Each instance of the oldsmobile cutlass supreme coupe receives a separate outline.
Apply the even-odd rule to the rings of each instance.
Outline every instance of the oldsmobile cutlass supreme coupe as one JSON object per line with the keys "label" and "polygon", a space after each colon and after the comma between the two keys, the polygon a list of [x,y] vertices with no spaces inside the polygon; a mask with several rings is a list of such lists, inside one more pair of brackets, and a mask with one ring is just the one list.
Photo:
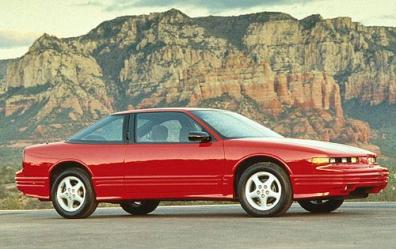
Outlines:
{"label": "oldsmobile cutlass supreme coupe", "polygon": [[349,146],[326,142],[286,138],[239,114],[222,110],[194,108],[163,108],[128,111],[116,113],[99,121],[63,142],[30,146],[24,149],[22,170],[16,173],[16,187],[26,195],[52,202],[57,212],[65,218],[86,218],[94,212],[99,202],[119,203],[126,212],[137,215],[147,214],[155,210],[161,200],[238,200],[249,215],[260,217],[283,215],[295,200],[305,209],[311,212],[330,212],[340,207],[346,198],[365,198],[370,193],[377,193],[387,186],[389,170],[378,165],[375,153]]}

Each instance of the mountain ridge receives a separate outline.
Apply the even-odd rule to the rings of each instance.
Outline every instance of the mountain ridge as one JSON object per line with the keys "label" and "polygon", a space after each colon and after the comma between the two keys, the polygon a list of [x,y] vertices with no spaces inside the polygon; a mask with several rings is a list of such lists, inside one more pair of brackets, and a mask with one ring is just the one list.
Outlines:
{"label": "mountain ridge", "polygon": [[312,15],[299,20],[285,13],[271,13],[267,12],[227,17],[208,16],[191,18],[178,10],[173,9],[166,12],[135,16],[123,16],[101,23],[85,35],[68,38],[59,38],[45,34],[36,40],[25,55],[9,63],[4,82],[4,92],[0,94],[0,121],[7,125],[0,129],[0,142],[19,140],[40,140],[44,135],[60,139],[106,114],[123,109],[177,105],[218,107],[237,111],[249,116],[285,135],[357,144],[367,144],[375,133],[366,121],[354,119],[344,113],[343,105],[349,101],[356,101],[373,106],[384,104],[393,106],[396,102],[396,27],[368,27],[352,21],[349,17],[325,19],[319,15]]}

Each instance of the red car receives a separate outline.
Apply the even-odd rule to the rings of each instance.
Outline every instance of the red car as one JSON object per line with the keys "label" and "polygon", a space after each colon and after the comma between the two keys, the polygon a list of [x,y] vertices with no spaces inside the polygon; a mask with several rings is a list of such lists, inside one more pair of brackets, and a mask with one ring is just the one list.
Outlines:
{"label": "red car", "polygon": [[57,212],[65,218],[83,218],[92,214],[100,202],[119,203],[124,210],[132,214],[142,215],[152,212],[162,200],[238,200],[247,213],[253,216],[277,216],[286,212],[295,199],[303,208],[312,212],[330,212],[338,208],[346,198],[365,198],[370,193],[377,193],[386,187],[388,179],[388,170],[376,164],[376,154],[365,150],[345,145],[326,142],[286,138],[239,114],[223,110],[194,108],[164,108],[128,111],[116,113],[99,121],[63,142],[30,146],[25,148],[23,156],[23,169],[16,174],[16,187],[26,195],[52,202]]}

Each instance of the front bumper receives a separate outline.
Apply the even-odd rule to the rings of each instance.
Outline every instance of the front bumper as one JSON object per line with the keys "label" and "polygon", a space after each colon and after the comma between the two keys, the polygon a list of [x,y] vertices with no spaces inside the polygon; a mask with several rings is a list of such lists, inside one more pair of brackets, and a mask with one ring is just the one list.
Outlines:
{"label": "front bumper", "polygon": [[24,175],[22,170],[21,170],[16,173],[16,175],[15,180],[17,189],[23,193],[25,195],[41,199],[42,200],[49,200],[49,182],[48,177],[36,177],[26,176]]}
{"label": "front bumper", "polygon": [[292,175],[291,178],[294,194],[294,199],[308,199],[332,197],[342,197],[346,198],[351,197],[357,192],[365,194],[373,193],[377,193],[386,187],[388,182],[389,172],[386,168],[376,165],[372,166],[338,165],[330,165],[332,166],[318,167],[313,174]]}

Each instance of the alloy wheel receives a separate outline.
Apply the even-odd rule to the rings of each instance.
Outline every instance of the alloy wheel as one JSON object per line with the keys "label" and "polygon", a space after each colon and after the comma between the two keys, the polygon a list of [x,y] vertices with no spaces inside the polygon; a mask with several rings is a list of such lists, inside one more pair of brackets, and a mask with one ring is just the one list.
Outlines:
{"label": "alloy wheel", "polygon": [[57,193],[56,195],[58,203],[63,210],[70,212],[74,212],[78,210],[83,204],[85,200],[86,194],[86,189],[84,183],[78,178],[74,176],[67,176],[60,182],[57,188]]}
{"label": "alloy wheel", "polygon": [[269,210],[276,206],[279,201],[280,201],[282,188],[279,179],[273,174],[269,172],[257,172],[250,177],[247,181],[245,187],[245,196],[249,204],[254,208],[258,210],[263,211]]}

